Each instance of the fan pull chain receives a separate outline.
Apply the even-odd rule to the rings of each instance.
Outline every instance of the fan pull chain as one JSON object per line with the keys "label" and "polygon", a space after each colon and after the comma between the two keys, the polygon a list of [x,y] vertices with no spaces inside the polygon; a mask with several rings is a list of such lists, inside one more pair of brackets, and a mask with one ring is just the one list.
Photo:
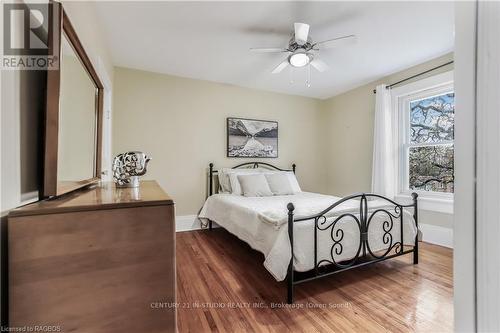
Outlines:
{"label": "fan pull chain", "polygon": [[293,66],[289,66],[290,70],[289,68],[289,83],[292,84],[294,83],[293,74],[294,68]]}

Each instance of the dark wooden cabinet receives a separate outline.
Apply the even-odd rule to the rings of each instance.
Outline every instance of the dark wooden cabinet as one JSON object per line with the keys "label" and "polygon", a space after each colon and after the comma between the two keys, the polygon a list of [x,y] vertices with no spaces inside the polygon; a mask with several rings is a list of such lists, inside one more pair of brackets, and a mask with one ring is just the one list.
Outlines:
{"label": "dark wooden cabinet", "polygon": [[153,181],[144,181],[139,188],[118,189],[111,183],[102,186],[73,193],[58,199],[31,204],[11,212],[8,219],[9,297],[9,325],[18,327],[47,325],[58,327],[64,332],[172,332],[176,331],[175,286],[175,220],[173,200]]}

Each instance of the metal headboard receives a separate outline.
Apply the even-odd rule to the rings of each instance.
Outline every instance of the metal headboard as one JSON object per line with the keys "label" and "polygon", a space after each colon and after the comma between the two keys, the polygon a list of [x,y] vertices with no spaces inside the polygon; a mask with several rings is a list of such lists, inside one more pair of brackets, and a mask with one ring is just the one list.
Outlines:
{"label": "metal headboard", "polygon": [[[246,162],[232,167],[232,169],[245,168],[258,168],[261,166],[267,167],[267,168],[280,171],[290,171],[295,173],[296,169],[296,165],[294,162],[292,165],[292,169],[283,169],[268,163],[264,162]],[[214,170],[214,164],[210,162],[209,167],[209,195],[210,197],[213,193],[213,179],[214,175],[218,173],[218,170]]]}

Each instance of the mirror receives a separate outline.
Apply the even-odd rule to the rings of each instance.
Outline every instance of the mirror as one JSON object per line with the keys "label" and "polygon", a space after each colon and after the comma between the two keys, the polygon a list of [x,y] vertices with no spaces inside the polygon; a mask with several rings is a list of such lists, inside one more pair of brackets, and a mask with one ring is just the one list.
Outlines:
{"label": "mirror", "polygon": [[63,34],[61,45],[59,113],[58,155],[57,174],[58,182],[64,183],[93,178],[95,174],[96,134],[96,114],[95,110],[97,93],[97,88],[68,40],[66,34]]}
{"label": "mirror", "polygon": [[47,103],[45,131],[44,169],[43,196],[47,198],[61,195],[97,182],[100,178],[102,110],[103,98],[103,86],[89,58],[61,4],[56,2],[51,2],[49,6],[49,54],[58,56],[58,66],[47,71]]}

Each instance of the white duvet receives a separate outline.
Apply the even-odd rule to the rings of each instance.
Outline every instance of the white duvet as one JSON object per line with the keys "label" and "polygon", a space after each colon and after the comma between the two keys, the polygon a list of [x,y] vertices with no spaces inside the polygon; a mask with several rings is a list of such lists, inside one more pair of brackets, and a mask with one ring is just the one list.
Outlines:
{"label": "white duvet", "polygon": [[[248,244],[253,248],[263,253],[265,257],[264,265],[277,281],[281,281],[285,279],[291,255],[290,241],[288,234],[287,213],[287,204],[291,202],[295,205],[294,219],[317,214],[342,198],[307,192],[301,192],[293,195],[266,197],[247,197],[229,194],[216,194],[209,197],[206,201],[198,217],[212,220]],[[314,268],[314,220],[294,222],[294,270],[299,271],[307,271]],[[335,232],[340,228],[345,232],[341,241],[342,249],[340,255],[332,253],[336,262],[353,259],[359,247],[359,229],[355,220],[351,217],[347,216],[338,221],[335,227]],[[372,251],[380,251],[388,248],[382,239],[390,236],[383,230],[383,222],[389,220],[386,213],[380,212],[375,214],[370,224],[368,232],[368,240]],[[318,231],[318,262],[324,259],[331,260],[331,251],[333,243],[330,227],[324,231]],[[328,213],[326,225],[331,224],[335,218],[345,213],[350,213],[358,217],[360,204],[359,200],[349,200]],[[412,212],[405,210],[403,218],[403,240],[405,245],[414,245],[417,229],[412,216]],[[394,207],[382,200],[368,200],[369,213],[381,208],[385,208],[394,214]],[[400,241],[400,219],[393,219],[394,223],[390,232],[393,243]]]}

